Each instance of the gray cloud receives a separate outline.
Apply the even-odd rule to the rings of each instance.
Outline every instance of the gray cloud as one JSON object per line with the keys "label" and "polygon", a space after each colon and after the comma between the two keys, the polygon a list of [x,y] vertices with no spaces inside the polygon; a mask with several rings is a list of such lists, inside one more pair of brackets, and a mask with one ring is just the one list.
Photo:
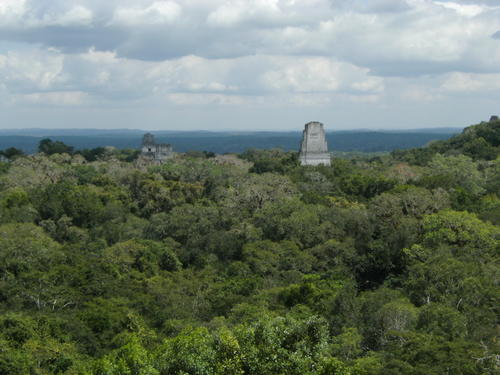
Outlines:
{"label": "gray cloud", "polygon": [[[312,4],[304,2],[231,1],[211,0],[200,6],[199,3],[152,0],[137,2],[115,0],[101,3],[89,0],[68,2],[56,1],[25,0],[24,8],[12,5],[10,14],[0,11],[1,31],[4,39],[20,42],[34,43],[59,49],[64,53],[79,53],[92,48],[102,51],[115,51],[122,57],[150,61],[161,61],[189,55],[196,55],[214,59],[266,54],[331,56],[372,69],[377,73],[386,75],[390,65],[392,75],[426,74],[458,69],[483,71],[493,69],[475,60],[469,50],[491,49],[484,37],[495,32],[491,28],[500,18],[500,7],[492,8],[485,5],[470,5],[466,2],[427,1],[419,2],[400,0],[347,1],[343,0],[314,0]],[[8,4],[23,3],[23,0],[6,0]],[[492,62],[500,67],[500,58]]]}
{"label": "gray cloud", "polygon": [[443,102],[488,93],[489,99],[498,97],[500,74],[500,51],[498,47],[500,15],[500,5],[497,1],[377,0],[312,0],[308,1],[220,0],[188,1],[168,0],[1,0],[0,8],[0,105],[4,112],[22,107],[63,106],[108,109],[123,106],[151,108],[215,108],[258,108],[263,111],[296,108],[324,113],[334,107],[341,112],[356,106],[366,106],[376,111],[395,104]]}
{"label": "gray cloud", "polygon": [[441,0],[441,2],[458,3],[456,4],[467,5],[487,5],[492,7],[497,6],[499,5],[497,0]]}
{"label": "gray cloud", "polygon": [[369,1],[361,0],[332,0],[332,5],[335,7],[340,7],[344,9],[351,10],[356,10],[357,12],[368,13],[396,13],[405,12],[411,10],[411,6],[409,4],[406,0],[373,0]]}

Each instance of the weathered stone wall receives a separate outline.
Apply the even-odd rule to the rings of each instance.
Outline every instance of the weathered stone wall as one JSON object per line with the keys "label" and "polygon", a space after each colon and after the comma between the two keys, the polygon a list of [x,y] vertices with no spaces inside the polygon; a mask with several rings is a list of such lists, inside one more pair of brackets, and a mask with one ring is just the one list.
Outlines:
{"label": "weathered stone wall", "polygon": [[299,158],[301,165],[330,165],[330,155],[328,150],[325,131],[322,123],[318,122],[310,122],[305,125],[305,127],[301,144]]}
{"label": "weathered stone wall", "polygon": [[160,162],[168,159],[174,157],[173,147],[169,144],[156,144],[155,139],[153,135],[149,133],[144,135],[143,139],[141,152],[143,156]]}

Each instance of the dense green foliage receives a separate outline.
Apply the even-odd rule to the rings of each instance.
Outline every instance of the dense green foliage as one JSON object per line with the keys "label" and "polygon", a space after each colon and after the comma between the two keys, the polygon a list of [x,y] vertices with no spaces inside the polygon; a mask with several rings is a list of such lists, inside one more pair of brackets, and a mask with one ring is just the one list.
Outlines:
{"label": "dense green foliage", "polygon": [[54,141],[49,138],[44,138],[46,139],[42,139],[39,143],[38,151],[47,155],[52,155],[58,153],[66,153],[70,154],[72,153],[74,148],[71,146],[67,145],[63,142],[59,141]]}
{"label": "dense green foliage", "polygon": [[255,374],[339,375],[434,374],[478,375],[496,373],[499,348],[495,329],[498,321],[498,255],[500,240],[500,159],[467,146],[480,138],[495,148],[496,122],[467,130],[476,137],[460,143],[460,137],[435,147],[373,158],[333,159],[331,167],[299,167],[296,154],[277,150],[250,150],[239,156],[190,153],[158,166],[134,156],[131,151],[96,149],[70,154],[50,151],[67,145],[45,144],[41,154],[18,157],[0,169],[0,374],[34,374],[139,375],[168,374],[218,375]]}
{"label": "dense green foliage", "polygon": [[17,157],[25,155],[23,154],[25,153],[21,150],[14,147],[10,147],[4,150],[0,150],[0,155],[3,156],[8,159],[13,159]]}
{"label": "dense green foliage", "polygon": [[496,116],[492,116],[492,118],[489,122],[485,122],[465,128],[462,133],[447,140],[443,140],[434,142],[426,148],[413,149],[404,151],[397,151],[393,152],[393,156],[398,159],[415,164],[424,165],[430,161],[433,156],[437,154],[452,155],[463,154],[475,160],[496,160],[500,155],[500,121]]}

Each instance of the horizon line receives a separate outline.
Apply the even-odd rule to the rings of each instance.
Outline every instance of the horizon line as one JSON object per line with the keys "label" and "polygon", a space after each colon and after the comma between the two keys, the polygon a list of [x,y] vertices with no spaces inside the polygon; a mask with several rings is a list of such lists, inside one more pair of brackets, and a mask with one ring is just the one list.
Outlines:
{"label": "horizon line", "polygon": [[[218,129],[214,130],[200,129],[190,129],[186,130],[174,129],[151,129],[129,128],[56,128],[34,127],[28,127],[24,128],[10,128],[0,129],[0,132],[32,131],[36,130],[53,131],[114,131],[112,132],[121,131],[152,132],[180,132],[184,133],[197,132],[205,132],[209,133],[226,132],[248,133],[267,132],[273,133],[286,132],[294,132],[303,131],[303,129],[297,129],[293,128],[287,129],[276,129],[272,130],[264,129]],[[435,126],[437,127],[389,128],[349,128],[325,129],[325,132],[336,132],[340,131],[344,132],[355,131],[370,131],[368,132],[388,131],[392,132],[397,131],[428,130],[463,129],[469,126]]]}

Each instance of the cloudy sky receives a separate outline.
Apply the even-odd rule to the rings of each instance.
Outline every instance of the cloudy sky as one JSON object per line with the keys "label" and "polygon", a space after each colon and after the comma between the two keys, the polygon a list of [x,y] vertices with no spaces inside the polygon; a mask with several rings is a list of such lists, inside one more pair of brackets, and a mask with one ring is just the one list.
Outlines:
{"label": "cloudy sky", "polygon": [[315,120],[323,121],[329,130],[356,128],[406,128],[468,125],[500,113],[500,0],[102,0],[0,0],[0,128],[42,127],[49,128],[72,127],[166,129],[265,129],[269,130],[300,129],[306,121]]}

